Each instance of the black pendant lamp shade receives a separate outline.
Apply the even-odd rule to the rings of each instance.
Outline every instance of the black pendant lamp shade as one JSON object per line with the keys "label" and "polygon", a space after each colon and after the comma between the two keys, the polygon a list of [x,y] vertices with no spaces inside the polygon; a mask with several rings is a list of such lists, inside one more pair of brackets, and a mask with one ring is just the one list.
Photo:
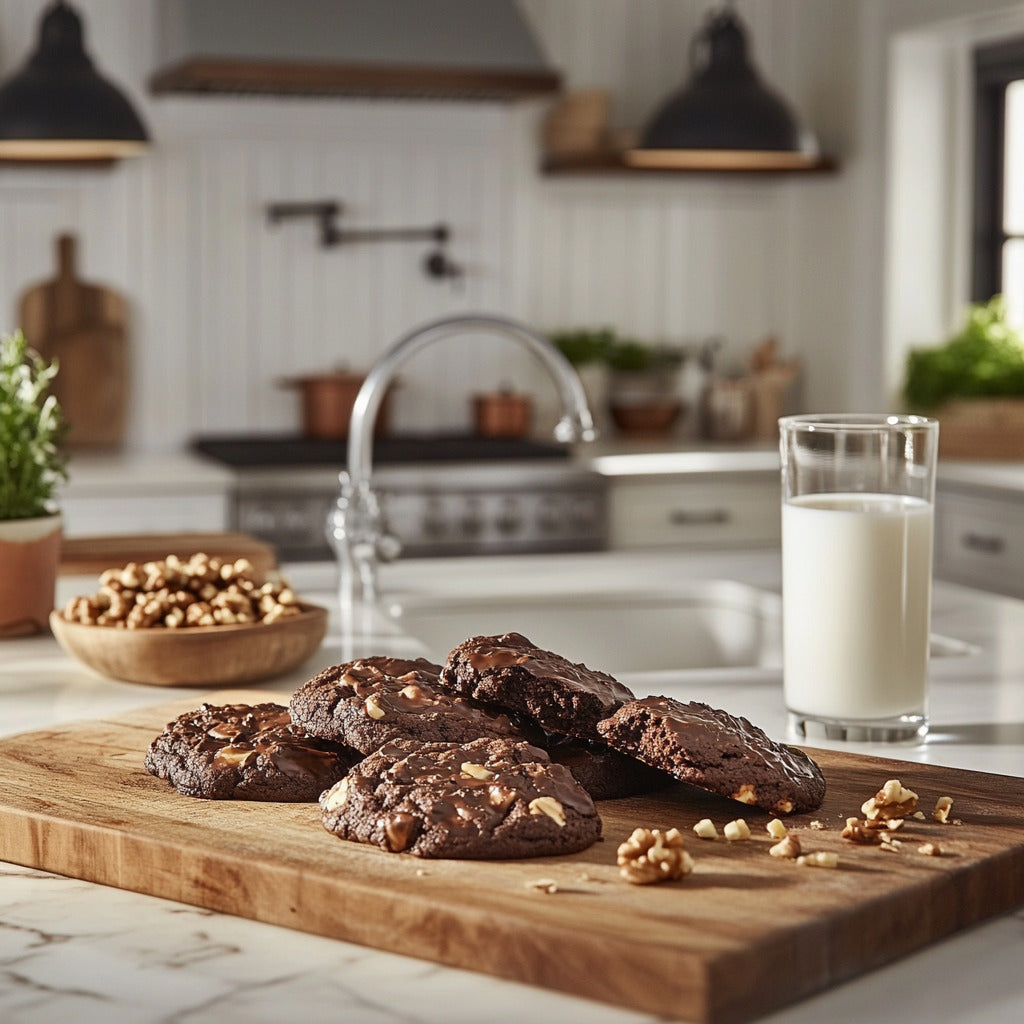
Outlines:
{"label": "black pendant lamp shade", "polygon": [[758,166],[781,168],[803,166],[817,160],[817,151],[808,152],[807,138],[786,103],[765,84],[750,59],[747,32],[731,6],[712,14],[693,44],[696,59],[690,79],[682,90],[668,98],[645,127],[638,147],[627,154],[627,161],[637,166],[662,167],[684,166],[731,167]]}
{"label": "black pendant lamp shade", "polygon": [[37,47],[23,67],[0,87],[0,160],[62,162],[66,161],[85,162],[109,161],[142,153],[148,142],[147,130],[130,102],[117,88],[99,74],[84,48],[82,20],[75,10],[60,0],[47,9],[41,21]]}

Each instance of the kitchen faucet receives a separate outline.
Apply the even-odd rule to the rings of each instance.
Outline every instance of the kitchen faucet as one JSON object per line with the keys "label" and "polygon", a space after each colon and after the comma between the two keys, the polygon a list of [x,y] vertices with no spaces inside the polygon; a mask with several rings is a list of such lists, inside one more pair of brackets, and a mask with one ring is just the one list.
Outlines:
{"label": "kitchen faucet", "polygon": [[372,486],[372,450],[374,425],[382,400],[400,365],[431,343],[460,333],[483,332],[501,335],[523,344],[547,367],[556,384],[564,409],[553,431],[559,442],[590,441],[597,436],[580,378],[564,355],[545,337],[517,321],[492,315],[468,314],[430,322],[401,337],[372,366],[354,401],[349,428],[347,470],[339,474],[340,489],[336,503],[328,516],[327,535],[339,561],[339,596],[344,626],[358,600],[367,608],[377,602],[377,568],[380,561],[392,561],[400,552],[400,541],[386,531],[379,498]]}

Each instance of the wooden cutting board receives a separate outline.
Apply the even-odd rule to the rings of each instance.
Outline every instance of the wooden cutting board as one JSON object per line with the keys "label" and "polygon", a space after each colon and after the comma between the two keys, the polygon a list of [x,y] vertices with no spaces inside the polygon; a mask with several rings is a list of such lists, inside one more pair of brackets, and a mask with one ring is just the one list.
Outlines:
{"label": "wooden cutting board", "polygon": [[[144,751],[166,721],[197,704],[180,701],[110,719],[59,727],[0,740],[0,859],[676,1018],[710,1022],[746,1022],[1024,902],[1024,780],[838,752],[812,751],[826,773],[830,791],[820,811],[788,821],[806,849],[838,850],[841,866],[834,870],[805,867],[768,857],[767,815],[677,784],[653,795],[600,804],[606,840],[577,855],[506,862],[426,861],[338,840],[322,829],[316,806],[197,800],[180,796],[142,769]],[[941,794],[952,796],[960,825],[909,821],[897,853],[853,846],[838,836],[844,820],[889,777],[916,789],[928,814]],[[695,872],[681,883],[641,887],[622,882],[615,866],[616,846],[637,826],[683,829],[696,862]],[[747,842],[700,841],[689,830],[703,816],[721,825],[742,814],[754,834]],[[211,694],[213,702],[275,699],[263,691]],[[925,839],[940,842],[944,855],[930,858],[916,851]],[[556,884],[554,894],[530,886],[544,878]],[[824,831],[808,828],[813,817],[826,824]]]}
{"label": "wooden cutting board", "polygon": [[125,299],[113,290],[81,281],[77,275],[76,238],[69,234],[57,238],[57,277],[27,289],[19,301],[18,320],[31,346],[48,360],[59,359],[60,368],[52,389],[63,409],[69,426],[67,446],[78,448],[114,448],[124,441],[128,387],[128,319]]}

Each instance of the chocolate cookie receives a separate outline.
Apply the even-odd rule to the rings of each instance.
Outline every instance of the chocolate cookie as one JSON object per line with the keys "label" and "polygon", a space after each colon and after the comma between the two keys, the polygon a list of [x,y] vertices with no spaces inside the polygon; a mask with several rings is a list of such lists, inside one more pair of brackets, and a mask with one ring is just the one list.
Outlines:
{"label": "chocolate cookie", "polygon": [[143,764],[150,773],[169,782],[183,795],[208,799],[230,799],[293,802],[315,802],[323,791],[342,778],[361,755],[347,747],[309,736],[301,727],[291,722],[287,709],[273,702],[255,705],[205,705],[178,717],[152,742]]}
{"label": "chocolate cookie", "polygon": [[675,782],[671,776],[632,757],[612,749],[604,743],[548,734],[542,745],[553,762],[564,765],[569,768],[577,782],[596,800],[614,799],[653,791]]}
{"label": "chocolate cookie", "polygon": [[737,801],[782,814],[814,810],[820,805],[825,795],[825,781],[819,766],[801,750],[770,739],[763,731],[745,719],[697,702],[684,703],[669,697],[649,697],[626,704],[597,728],[610,747],[631,755],[684,781]]}
{"label": "chocolate cookie", "polygon": [[601,820],[589,795],[578,785],[567,768],[550,762],[545,752],[529,744],[505,740],[478,739],[465,744],[392,741],[354,767],[351,773],[320,797],[324,828],[341,838],[376,845],[390,852],[403,852],[427,858],[500,859],[569,854],[587,848],[601,836]]}
{"label": "chocolate cookie", "polygon": [[571,662],[560,655],[538,648],[522,635],[514,632],[498,636],[477,636],[465,641],[450,652],[441,677],[442,685],[457,693],[534,718],[546,731],[586,739],[600,739],[595,727],[598,721],[609,716],[624,703],[634,699],[632,692],[610,675]]}
{"label": "chocolate cookie", "polygon": [[441,667],[423,659],[409,660],[374,656],[326,668],[298,689],[290,700],[290,716],[311,734],[344,743],[368,755],[392,739],[405,738],[425,742],[463,742],[483,737],[523,739],[520,733],[503,713],[483,709],[477,702],[442,692],[437,685]]}

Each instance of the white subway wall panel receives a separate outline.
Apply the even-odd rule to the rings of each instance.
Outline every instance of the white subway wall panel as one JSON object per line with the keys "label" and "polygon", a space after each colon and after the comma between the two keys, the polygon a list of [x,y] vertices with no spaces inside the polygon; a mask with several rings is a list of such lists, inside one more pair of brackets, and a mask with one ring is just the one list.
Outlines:
{"label": "white subway wall panel", "polygon": [[[156,61],[155,6],[151,0],[79,0],[90,49],[100,67],[135,97],[155,137],[150,154],[106,171],[0,168],[0,325],[13,327],[20,292],[53,274],[53,237],[65,229],[80,236],[82,275],[124,293],[132,310],[132,382],[128,447],[141,450],[177,449],[195,434],[297,430],[299,399],[280,379],[342,365],[364,370],[393,340],[421,322],[460,311],[483,310],[518,316],[543,329],[606,323],[642,337],[682,342],[720,334],[737,360],[768,333],[778,334],[784,350],[845,352],[844,342],[801,320],[803,281],[793,281],[794,232],[804,208],[789,183],[704,177],[557,179],[540,175],[538,135],[549,101],[514,104],[148,96],[145,82]],[[690,37],[707,13],[705,0],[522,0],[522,8],[570,88],[606,87],[614,98],[613,127],[636,126],[685,76]],[[543,423],[553,416],[554,394],[537,365],[506,341],[457,337],[405,367],[393,419],[400,430],[466,428],[472,392],[509,383],[536,391]],[[342,227],[451,225],[450,257],[466,269],[455,283],[429,280],[420,269],[430,243],[380,243],[321,248],[312,220],[267,224],[268,201],[336,198],[345,204]],[[752,28],[756,56],[767,77],[788,85],[798,22],[807,0],[763,0],[740,5]],[[20,64],[28,50],[44,0],[0,0],[0,72]]]}

